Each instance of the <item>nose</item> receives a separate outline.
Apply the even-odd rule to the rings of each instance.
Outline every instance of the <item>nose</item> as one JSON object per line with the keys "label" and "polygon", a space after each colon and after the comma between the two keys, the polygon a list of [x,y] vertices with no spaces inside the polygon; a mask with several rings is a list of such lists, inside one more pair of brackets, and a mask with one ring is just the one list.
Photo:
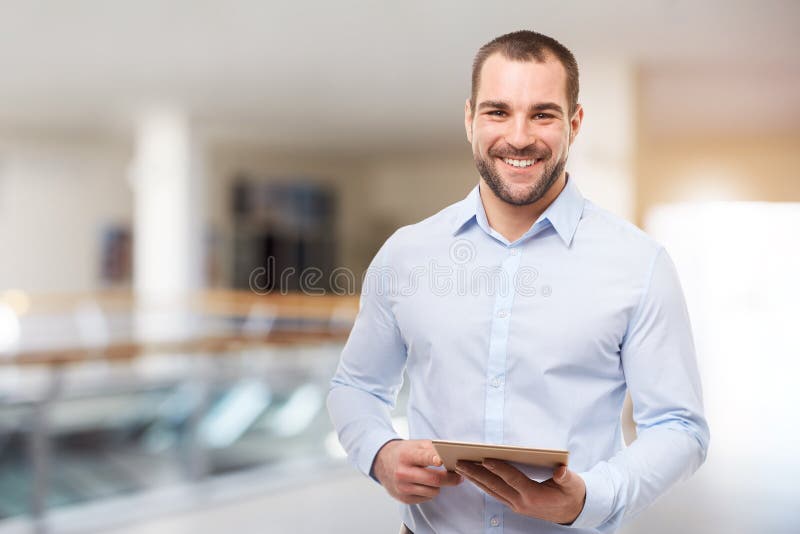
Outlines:
{"label": "nose", "polygon": [[520,115],[508,122],[508,131],[506,135],[506,142],[511,146],[519,150],[524,149],[536,143],[533,126],[526,116]]}

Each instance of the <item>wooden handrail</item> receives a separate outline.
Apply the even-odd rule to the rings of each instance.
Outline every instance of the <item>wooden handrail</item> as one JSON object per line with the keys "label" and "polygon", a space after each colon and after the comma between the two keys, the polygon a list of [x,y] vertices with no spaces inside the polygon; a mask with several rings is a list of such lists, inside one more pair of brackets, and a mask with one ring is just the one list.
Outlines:
{"label": "wooden handrail", "polygon": [[[358,310],[358,298],[353,296],[313,296],[295,293],[260,295],[245,291],[211,290],[176,298],[148,301],[145,307],[146,311],[189,313],[221,318],[232,317],[244,319],[250,317],[310,321],[308,327],[288,329],[281,329],[278,323],[267,332],[246,333],[233,328],[225,332],[164,341],[137,339],[132,335],[100,347],[67,346],[42,349],[21,350],[12,354],[0,355],[0,365],[60,365],[87,361],[128,360],[143,354],[158,352],[188,354],[224,354],[240,348],[260,346],[280,346],[327,342],[343,342],[347,337],[350,325]],[[137,313],[141,304],[128,292],[102,292],[70,295],[37,295],[29,297],[31,304],[21,320],[34,319],[38,316],[64,316],[64,320],[71,320],[72,315],[81,304],[88,302],[96,305],[105,313]]]}
{"label": "wooden handrail", "polygon": [[207,355],[224,356],[233,353],[237,350],[277,346],[284,347],[331,342],[345,342],[348,332],[307,331],[299,332],[283,332],[279,331],[260,336],[216,336],[177,341],[137,343],[138,342],[114,343],[102,348],[82,348],[78,347],[48,350],[31,351],[18,353],[11,358],[0,358],[0,365],[40,365],[55,366],[93,361],[128,361],[145,354],[160,353],[171,353],[185,355]]}
{"label": "wooden handrail", "polygon": [[[148,308],[159,308],[188,307],[189,309],[214,315],[246,315],[256,306],[273,308],[280,317],[312,318],[328,317],[336,310],[350,310],[354,315],[358,308],[358,297],[350,295],[308,295],[297,292],[282,294],[278,292],[264,295],[259,295],[249,291],[214,289],[187,294],[179,297],[169,297],[147,301]],[[100,291],[91,293],[37,294],[27,294],[29,305],[25,313],[35,315],[70,313],[81,303],[91,302],[96,304],[105,311],[121,311],[132,310],[140,303],[131,291]]]}

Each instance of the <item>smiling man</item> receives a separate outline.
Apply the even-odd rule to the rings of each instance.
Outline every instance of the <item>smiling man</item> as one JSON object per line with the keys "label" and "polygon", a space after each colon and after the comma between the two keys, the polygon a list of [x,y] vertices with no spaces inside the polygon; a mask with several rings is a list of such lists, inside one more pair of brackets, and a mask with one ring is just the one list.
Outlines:
{"label": "smiling man", "polygon": [[[421,222],[398,230],[378,252],[364,281],[360,310],[332,383],[327,406],[350,460],[403,504],[403,532],[428,533],[500,533],[613,532],[677,482],[693,473],[705,459],[709,437],[688,316],[675,270],[662,247],[633,226],[585,200],[566,171],[569,149],[580,129],[584,111],[578,103],[578,67],[572,54],[557,41],[535,32],[524,31],[503,35],[480,48],[473,65],[472,92],[465,106],[465,126],[481,181],[466,198]],[[456,474],[443,470],[431,438],[570,450],[570,465],[557,468],[548,479],[539,479],[509,464],[488,459],[481,464],[459,462]],[[411,384],[408,411],[410,439],[400,439],[389,421],[405,369]],[[638,438],[629,448],[623,446],[620,415],[626,390],[632,395]]]}

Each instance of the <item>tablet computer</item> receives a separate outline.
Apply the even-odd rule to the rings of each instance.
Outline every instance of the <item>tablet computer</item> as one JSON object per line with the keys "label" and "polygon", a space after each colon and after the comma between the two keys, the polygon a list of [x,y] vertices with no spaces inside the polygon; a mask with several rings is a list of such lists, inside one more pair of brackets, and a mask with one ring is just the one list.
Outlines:
{"label": "tablet computer", "polygon": [[[535,468],[539,479],[549,472],[548,476],[552,476],[552,471],[560,465],[568,465],[569,454],[567,450],[528,448],[524,447],[441,440],[432,440],[433,445],[447,470],[454,471],[457,460],[481,462],[485,459],[496,459]],[[523,468],[525,472],[531,471]]]}

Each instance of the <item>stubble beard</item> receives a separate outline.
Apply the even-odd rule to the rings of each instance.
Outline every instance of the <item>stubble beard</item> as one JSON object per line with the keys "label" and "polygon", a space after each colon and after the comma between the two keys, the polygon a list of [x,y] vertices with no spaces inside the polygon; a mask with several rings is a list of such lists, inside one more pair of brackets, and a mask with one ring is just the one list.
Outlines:
{"label": "stubble beard", "polygon": [[552,161],[552,151],[545,154],[503,155],[510,157],[525,159],[543,159],[543,170],[540,178],[521,193],[514,194],[508,184],[501,176],[494,158],[497,157],[490,152],[488,160],[478,154],[474,154],[475,165],[479,173],[486,183],[496,196],[505,202],[515,206],[523,206],[533,204],[541,199],[559,178],[564,171],[567,160],[567,155],[556,161]]}

